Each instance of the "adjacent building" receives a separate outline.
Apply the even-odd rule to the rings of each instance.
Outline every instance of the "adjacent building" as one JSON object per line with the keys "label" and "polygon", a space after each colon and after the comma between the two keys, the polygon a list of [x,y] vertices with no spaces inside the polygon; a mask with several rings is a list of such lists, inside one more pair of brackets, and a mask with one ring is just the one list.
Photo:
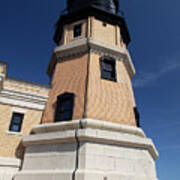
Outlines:
{"label": "adjacent building", "polygon": [[13,78],[9,78],[7,75],[7,64],[0,61],[0,180],[8,176],[9,178],[18,170],[20,166],[24,148],[21,143],[22,136],[29,134],[33,126],[38,125],[41,121],[44,108],[48,98],[49,87],[47,86]]}

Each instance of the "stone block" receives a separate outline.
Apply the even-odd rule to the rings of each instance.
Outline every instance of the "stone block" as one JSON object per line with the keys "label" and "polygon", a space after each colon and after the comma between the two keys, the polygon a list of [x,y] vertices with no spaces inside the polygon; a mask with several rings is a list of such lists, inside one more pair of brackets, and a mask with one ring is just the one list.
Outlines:
{"label": "stone block", "polygon": [[72,180],[72,175],[73,171],[61,170],[62,171],[58,170],[44,170],[40,171],[33,171],[21,172],[16,175],[14,179],[15,180]]}
{"label": "stone block", "polygon": [[7,158],[0,158],[0,180],[12,180],[13,176],[18,172],[21,162],[19,159]]}
{"label": "stone block", "polygon": [[[141,133],[135,134],[136,130],[133,128],[132,132],[128,133],[131,128],[122,127],[119,133],[115,127],[116,126],[110,126],[103,122],[102,127],[98,121],[98,124],[94,123],[92,127],[90,122],[83,125],[83,129],[81,126],[77,126],[77,121],[75,126],[70,126],[76,128],[70,130],[68,126],[63,123],[59,130],[55,127],[48,129],[44,132],[41,131],[41,127],[38,127],[38,131],[36,135],[31,135],[24,139],[26,146],[26,152],[22,171],[15,176],[15,180],[37,180],[41,179],[56,180],[62,179],[63,180],[73,180],[74,174],[76,180],[151,180],[157,180],[156,176],[155,159],[159,156],[151,140],[145,137]],[[57,126],[61,126],[59,123]]]}

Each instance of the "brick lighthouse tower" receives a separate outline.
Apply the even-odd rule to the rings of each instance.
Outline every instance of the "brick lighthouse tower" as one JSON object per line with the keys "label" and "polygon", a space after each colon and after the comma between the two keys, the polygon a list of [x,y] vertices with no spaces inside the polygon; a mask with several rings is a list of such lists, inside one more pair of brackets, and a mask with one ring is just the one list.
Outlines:
{"label": "brick lighthouse tower", "polygon": [[156,173],[155,161],[159,156],[151,140],[145,136],[144,132],[139,127],[139,117],[134,98],[131,80],[135,74],[135,70],[126,46],[130,43],[130,36],[124,18],[118,15],[119,7],[118,0],[68,0],[66,13],[63,13],[58,21],[54,39],[57,45],[54,51],[48,67],[48,74],[50,78],[51,89],[45,111],[42,120],[42,124],[33,128],[31,135],[23,138],[23,143],[26,148],[22,170],[15,176],[15,180],[122,180],[157,180]]}

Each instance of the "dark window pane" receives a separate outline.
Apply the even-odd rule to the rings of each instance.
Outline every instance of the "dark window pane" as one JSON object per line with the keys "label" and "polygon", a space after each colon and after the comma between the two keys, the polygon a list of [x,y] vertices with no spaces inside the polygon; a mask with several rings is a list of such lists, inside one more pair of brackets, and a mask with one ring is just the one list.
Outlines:
{"label": "dark window pane", "polygon": [[22,123],[24,116],[23,114],[17,113],[13,113],[11,122],[9,130],[15,132],[20,132],[21,130]]}
{"label": "dark window pane", "polygon": [[60,111],[71,110],[73,105],[71,99],[67,99],[63,101],[62,102],[60,107]]}
{"label": "dark window pane", "polygon": [[137,126],[140,127],[140,114],[137,107],[134,107],[134,112],[136,120]]}
{"label": "dark window pane", "polygon": [[14,123],[11,127],[11,131],[18,132],[19,130],[19,126],[18,125],[14,125]]}
{"label": "dark window pane", "polygon": [[111,72],[105,71],[103,71],[102,74],[103,78],[107,79],[111,79],[112,77]]}
{"label": "dark window pane", "polygon": [[23,117],[19,116],[14,116],[13,121],[14,124],[20,124],[22,120],[21,118]]}
{"label": "dark window pane", "polygon": [[80,24],[81,25],[76,25],[74,28],[74,38],[77,37],[81,36],[81,31],[82,25]]}
{"label": "dark window pane", "polygon": [[72,112],[70,111],[66,111],[62,113],[61,116],[61,120],[71,120],[72,116]]}
{"label": "dark window pane", "polygon": [[59,96],[57,101],[57,105],[55,117],[55,122],[63,121],[68,120],[72,120],[73,114],[74,98],[74,94],[69,93],[65,93],[65,94]]}
{"label": "dark window pane", "polygon": [[101,77],[105,79],[111,80],[112,81],[116,81],[116,73],[115,60],[113,58],[107,57],[103,57],[101,60]]}
{"label": "dark window pane", "polygon": [[103,62],[103,69],[109,71],[113,71],[113,64],[107,61],[108,62]]}

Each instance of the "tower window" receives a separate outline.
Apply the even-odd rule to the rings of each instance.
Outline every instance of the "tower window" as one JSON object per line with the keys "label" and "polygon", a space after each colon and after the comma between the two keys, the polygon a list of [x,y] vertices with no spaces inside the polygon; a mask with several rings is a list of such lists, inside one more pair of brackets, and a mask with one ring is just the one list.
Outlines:
{"label": "tower window", "polygon": [[113,81],[116,81],[116,63],[114,58],[108,57],[103,57],[100,59],[101,69],[101,78]]}
{"label": "tower window", "polygon": [[18,132],[22,131],[21,130],[23,120],[24,116],[24,114],[17,113],[13,113],[10,125],[9,131]]}
{"label": "tower window", "polygon": [[58,95],[57,102],[57,106],[55,116],[55,122],[65,121],[72,120],[73,115],[74,99],[74,94],[70,93],[67,93],[63,94],[59,96]]}
{"label": "tower window", "polygon": [[82,30],[82,24],[78,24],[80,25],[75,25],[74,28],[74,38],[81,36]]}
{"label": "tower window", "polygon": [[134,112],[137,126],[140,127],[140,114],[137,107],[134,107]]}

